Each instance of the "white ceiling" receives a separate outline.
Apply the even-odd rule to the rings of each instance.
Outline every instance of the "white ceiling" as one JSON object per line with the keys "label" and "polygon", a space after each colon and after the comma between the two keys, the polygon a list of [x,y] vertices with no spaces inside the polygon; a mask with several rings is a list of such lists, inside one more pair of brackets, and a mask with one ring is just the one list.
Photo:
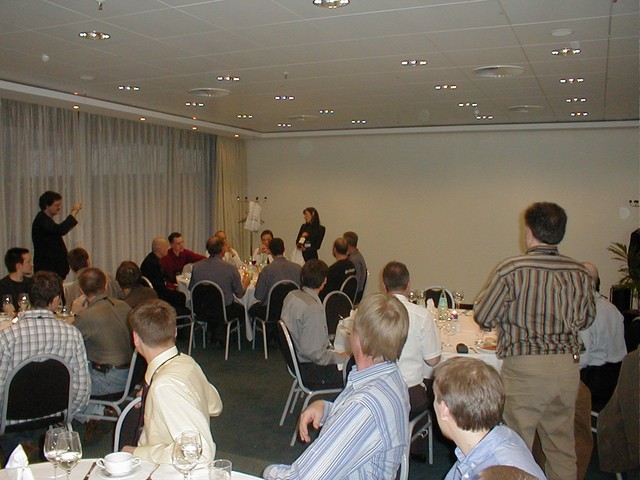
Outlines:
{"label": "white ceiling", "polygon": [[[312,0],[104,0],[102,11],[95,0],[0,0],[0,80],[0,96],[17,99],[19,91],[50,90],[44,95],[69,101],[73,92],[85,97],[78,102],[89,111],[105,111],[110,106],[95,99],[119,104],[120,116],[136,117],[137,108],[199,120],[198,126],[228,126],[227,131],[258,133],[498,124],[638,120],[639,62],[639,0],[352,0],[348,7],[332,10],[312,6]],[[480,78],[472,71],[479,66],[508,64],[525,68],[518,78]],[[229,96],[202,99],[187,92],[199,86],[230,89]],[[569,46],[577,41],[583,53],[572,57],[551,56],[551,50]],[[111,39],[99,42],[80,38],[77,32],[93,30],[110,33]],[[509,112],[509,106],[536,105],[544,108],[528,113]],[[401,67],[404,59],[428,59],[425,67]],[[121,92],[116,87],[127,84],[141,86],[141,92]],[[240,82],[217,82],[217,75],[238,75]],[[584,77],[579,85],[562,85],[560,78]],[[571,36],[553,37],[551,31],[563,28],[572,29]],[[459,102],[478,102],[477,110],[457,107]],[[295,101],[277,102],[274,95],[295,95]],[[456,84],[455,91],[433,89],[437,84]],[[588,99],[577,105],[565,102],[570,96]],[[188,101],[205,102],[203,109],[184,106]],[[588,112],[588,117],[570,117],[571,111]],[[334,109],[333,115],[319,115],[319,109]],[[477,120],[476,114],[493,116],[493,120]],[[366,125],[352,125],[354,119],[366,119]],[[314,117],[303,121],[289,118],[298,115]],[[239,114],[252,114],[252,119],[238,119]],[[94,80],[80,79],[89,74]],[[292,124],[283,129],[278,123]]]}

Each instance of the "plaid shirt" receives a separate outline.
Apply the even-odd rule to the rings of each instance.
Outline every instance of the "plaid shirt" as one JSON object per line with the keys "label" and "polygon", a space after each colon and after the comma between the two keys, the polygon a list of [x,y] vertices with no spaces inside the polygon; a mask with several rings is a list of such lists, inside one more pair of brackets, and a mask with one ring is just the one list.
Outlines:
{"label": "plaid shirt", "polygon": [[[82,336],[76,328],[57,319],[51,311],[43,309],[26,311],[20,315],[20,320],[15,324],[0,331],[0,391],[4,392],[6,379],[11,371],[22,362],[37,355],[52,355],[60,357],[68,364],[71,370],[72,398],[71,417],[84,410],[89,398],[91,387],[86,352]],[[2,409],[3,396],[0,396],[0,409]]]}
{"label": "plaid shirt", "polygon": [[559,254],[556,246],[538,245],[528,250],[526,254],[508,259],[498,265],[488,284],[476,301],[474,308],[474,318],[482,327],[498,327],[498,339],[497,354],[499,358],[516,355],[579,354],[582,345],[577,332],[591,325],[596,314],[591,277],[583,265],[570,258]]}

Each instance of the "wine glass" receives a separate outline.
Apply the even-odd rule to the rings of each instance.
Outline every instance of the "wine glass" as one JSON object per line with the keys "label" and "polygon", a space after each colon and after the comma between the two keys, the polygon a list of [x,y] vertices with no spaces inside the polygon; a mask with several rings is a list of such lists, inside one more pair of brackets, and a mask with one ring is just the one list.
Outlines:
{"label": "wine glass", "polygon": [[453,328],[450,322],[446,322],[444,326],[444,330],[446,335],[447,341],[447,342],[443,344],[443,346],[448,347],[452,346],[451,342],[451,336],[453,332]]}
{"label": "wine glass", "polygon": [[2,296],[2,311],[5,313],[9,314],[13,313],[14,309],[13,304],[13,298],[11,294],[6,294]]}
{"label": "wine glass", "polygon": [[232,470],[232,461],[224,459],[220,459],[218,460],[214,460],[209,466],[209,480],[228,480],[231,478]]}
{"label": "wine glass", "polygon": [[453,293],[454,298],[456,306],[455,308],[456,308],[459,312],[461,303],[464,298],[464,292],[461,290],[455,290]]}
{"label": "wine glass", "polygon": [[415,297],[415,292],[412,290],[408,292],[408,298],[411,303],[415,303],[416,295]]}
{"label": "wine glass", "polygon": [[19,296],[19,303],[20,311],[26,311],[29,307],[29,295],[26,293],[20,293]]}
{"label": "wine glass", "polygon": [[53,465],[54,469],[54,479],[57,478],[57,472],[58,460],[57,462],[58,450],[57,443],[59,435],[67,430],[63,428],[54,428],[47,431],[45,436],[44,449],[43,449],[45,458]]}
{"label": "wine glass", "polygon": [[179,438],[184,450],[188,451],[191,455],[195,455],[197,461],[201,457],[203,448],[202,445],[202,439],[199,431],[189,430],[181,433]]}
{"label": "wine glass", "polygon": [[184,480],[188,480],[190,472],[194,469],[197,464],[197,457],[195,453],[197,451],[197,447],[192,444],[188,446],[181,444],[181,437],[177,437],[174,441],[172,448],[172,463],[175,469],[184,475]]}
{"label": "wine glass", "polygon": [[57,462],[66,472],[66,478],[68,480],[72,469],[75,467],[82,457],[82,448],[78,432],[70,431],[63,431],[58,434],[56,444],[57,454],[56,456]]}

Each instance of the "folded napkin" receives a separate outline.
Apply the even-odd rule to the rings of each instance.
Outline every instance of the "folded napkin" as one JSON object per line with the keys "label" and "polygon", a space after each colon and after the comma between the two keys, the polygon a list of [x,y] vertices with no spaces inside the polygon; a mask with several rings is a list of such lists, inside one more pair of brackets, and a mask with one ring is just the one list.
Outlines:
{"label": "folded napkin", "polygon": [[29,466],[28,458],[22,446],[23,445],[18,445],[11,454],[5,468],[6,468],[11,480],[34,480],[34,476]]}
{"label": "folded napkin", "polygon": [[437,309],[434,303],[433,299],[429,298],[430,299],[427,299],[426,307],[429,312],[435,316],[433,317],[435,317],[437,313]]}

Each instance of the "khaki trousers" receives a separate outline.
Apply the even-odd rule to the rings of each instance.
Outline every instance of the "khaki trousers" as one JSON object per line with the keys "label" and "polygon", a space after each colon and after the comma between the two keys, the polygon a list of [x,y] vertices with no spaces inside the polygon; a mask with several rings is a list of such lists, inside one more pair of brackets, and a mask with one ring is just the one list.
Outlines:
{"label": "khaki trousers", "polygon": [[523,439],[531,450],[535,434],[539,435],[542,448],[546,456],[545,471],[548,480],[571,480],[577,478],[577,473],[574,431],[574,422],[576,399],[579,382],[579,366],[570,354],[560,355],[529,355],[508,357],[503,361],[502,374],[506,396],[505,401],[504,418],[508,426],[515,430]]}

